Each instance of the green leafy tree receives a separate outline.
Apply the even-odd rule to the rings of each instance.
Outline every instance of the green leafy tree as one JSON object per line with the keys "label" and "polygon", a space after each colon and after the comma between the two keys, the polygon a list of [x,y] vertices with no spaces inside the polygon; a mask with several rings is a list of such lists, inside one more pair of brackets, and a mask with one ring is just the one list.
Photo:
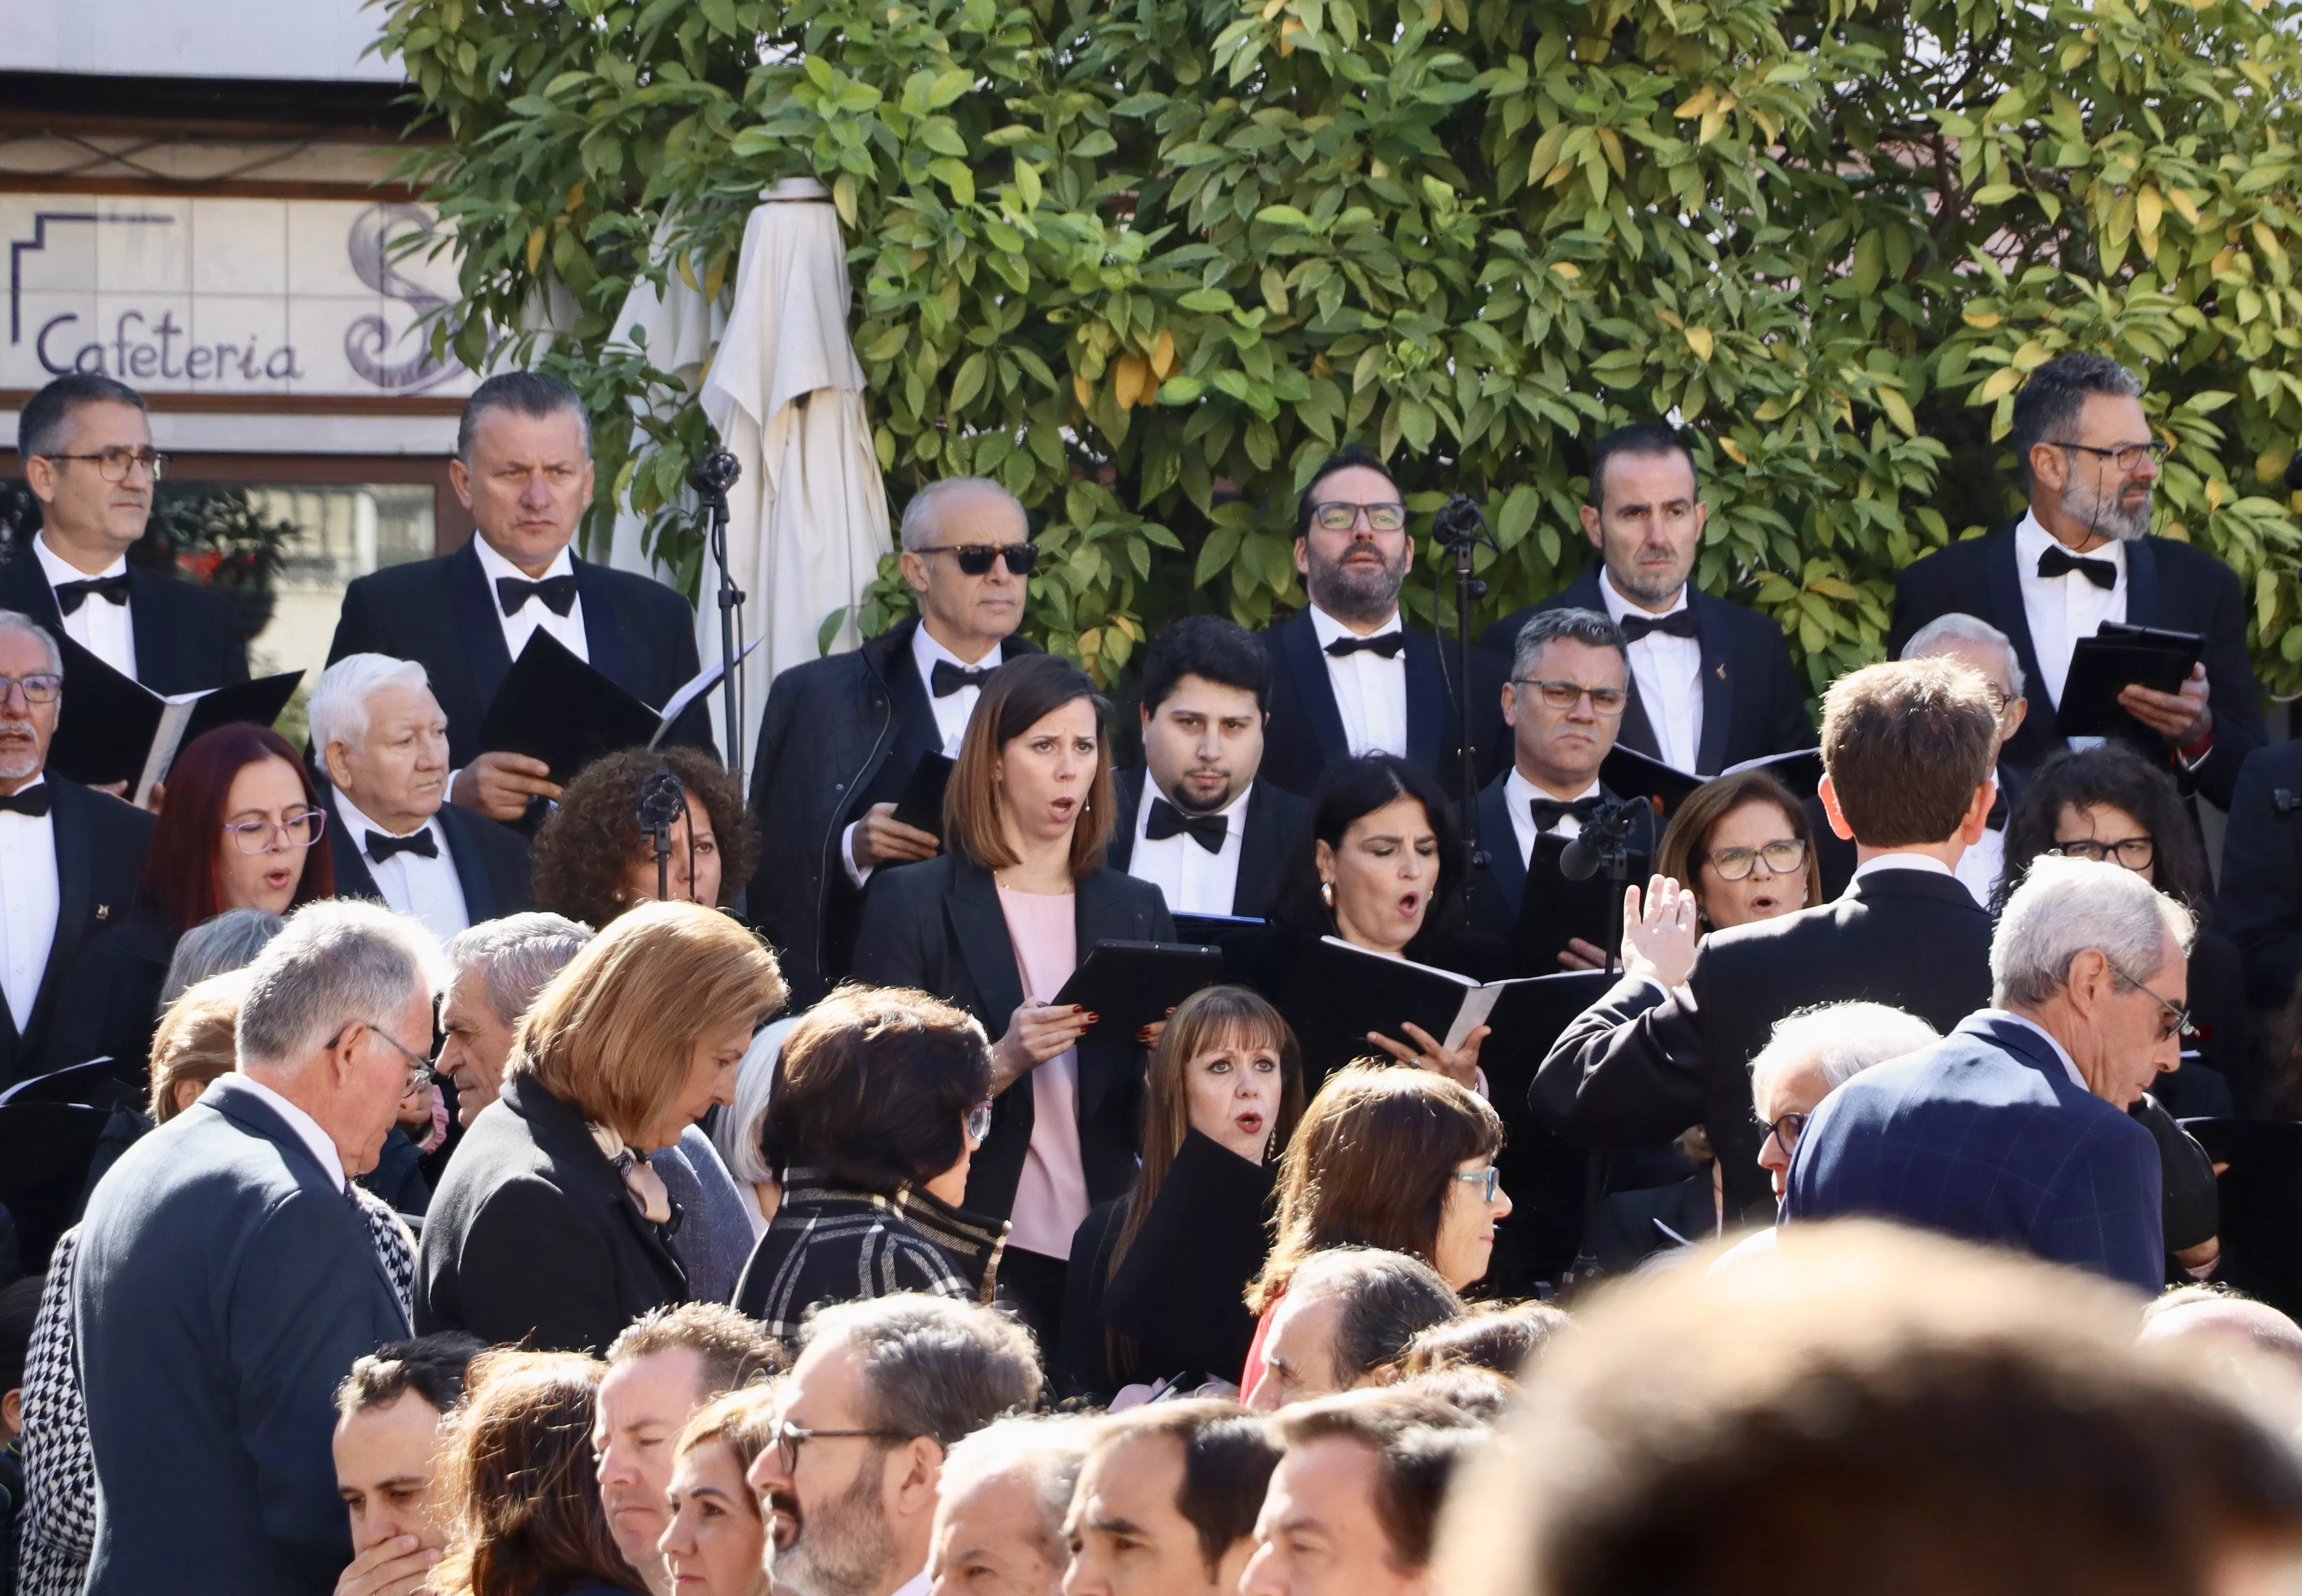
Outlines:
{"label": "green leafy tree", "polygon": [[[669,379],[608,340],[616,307],[644,274],[721,291],[758,191],[777,177],[812,173],[829,186],[846,229],[878,453],[895,502],[933,477],[968,471],[1001,479],[1045,520],[1030,630],[1109,676],[1150,629],[1186,609],[1225,609],[1251,625],[1302,599],[1291,560],[1291,501],[1316,459],[1352,435],[1385,454],[1421,513],[1458,488],[1479,497],[1494,535],[1482,619],[1558,588],[1587,558],[1576,519],[1591,440],[1621,421],[1676,416],[1689,426],[1713,509],[1697,580],[1777,616],[1814,683],[1880,653],[1894,572],[1930,548],[2008,518],[2018,499],[2004,434],[2020,377],[2063,348],[2102,349],[2147,371],[2153,422],[2172,443],[2157,530],[2209,547],[2249,584],[2261,673],[2279,691],[2302,689],[2302,617],[2291,581],[2302,537],[2273,484],[2302,428],[2296,88],[2302,87],[2292,0],[2051,0],[2027,5],[1967,0],[1131,0],[1100,7],[1063,0],[391,0],[385,32],[446,136],[406,164],[455,224],[465,298],[441,330],[466,359],[542,357],[580,382],[601,423],[603,517],[619,499],[652,518],[659,549],[692,570],[695,532],[677,508],[677,482],[708,434],[691,399],[634,417],[629,400]],[[867,632],[909,604],[889,569],[866,601]],[[547,354],[525,335],[540,304],[561,307]]]}

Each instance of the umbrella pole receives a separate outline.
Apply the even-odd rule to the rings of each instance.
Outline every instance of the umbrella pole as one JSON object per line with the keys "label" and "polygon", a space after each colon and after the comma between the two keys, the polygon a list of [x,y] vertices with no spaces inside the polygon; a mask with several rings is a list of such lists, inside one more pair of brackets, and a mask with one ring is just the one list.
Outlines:
{"label": "umbrella pole", "polygon": [[744,730],[740,717],[736,640],[740,631],[739,612],[746,596],[735,584],[727,561],[727,528],[729,517],[728,491],[741,476],[741,466],[735,456],[723,446],[714,449],[690,469],[689,483],[710,517],[708,539],[718,579],[718,603],[720,616],[723,718],[729,749],[726,763],[740,791],[744,787],[742,752]]}

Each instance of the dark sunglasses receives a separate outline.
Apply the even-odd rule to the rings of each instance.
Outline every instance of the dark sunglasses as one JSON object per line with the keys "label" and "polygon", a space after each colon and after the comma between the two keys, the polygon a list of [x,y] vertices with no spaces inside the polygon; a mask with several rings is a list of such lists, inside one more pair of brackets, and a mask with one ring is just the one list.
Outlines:
{"label": "dark sunglasses", "polygon": [[1039,550],[1029,542],[1005,545],[966,544],[933,547],[919,550],[922,554],[947,553],[954,556],[961,570],[970,577],[987,575],[995,560],[1004,559],[1008,573],[1018,577],[1028,577],[1037,567]]}

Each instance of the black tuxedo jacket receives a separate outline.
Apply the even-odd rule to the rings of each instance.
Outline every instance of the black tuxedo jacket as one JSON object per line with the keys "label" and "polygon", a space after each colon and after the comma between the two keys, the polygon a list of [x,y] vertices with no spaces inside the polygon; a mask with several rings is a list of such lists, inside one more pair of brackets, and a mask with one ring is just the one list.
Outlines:
{"label": "black tuxedo jacket", "polygon": [[[1004,1034],[1025,994],[992,873],[963,858],[946,853],[932,860],[877,871],[870,881],[853,960],[856,978],[876,984],[923,989],[973,1013],[994,1039]],[[1144,1091],[1144,1053],[1135,1045],[1088,1043],[1079,1048],[1077,1108],[1083,1170],[1091,1202],[1108,1202],[1127,1191],[1136,1177]],[[1078,953],[1083,961],[1098,939],[1173,941],[1174,927],[1158,888],[1106,867],[1076,879],[1074,910]],[[1035,1103],[1028,1076],[998,1096],[988,1137],[973,1155],[963,1207],[1002,1221],[1010,1215],[1031,1136]]]}
{"label": "black tuxedo jacket", "polygon": [[[1313,793],[1323,771],[1350,758],[1345,731],[1323,652],[1307,609],[1261,634],[1273,665],[1273,686],[1259,779],[1305,798]],[[1449,650],[1445,670],[1453,671],[1453,643],[1408,626],[1405,649],[1409,761],[1435,774],[1451,796],[1462,798],[1457,721],[1442,676],[1441,649]],[[1478,755],[1479,781],[1483,784],[1508,759],[1508,735],[1501,717],[1500,691],[1508,677],[1508,663],[1474,646],[1470,651],[1470,681],[1466,685],[1472,743]]]}
{"label": "black tuxedo jacket", "polygon": [[[166,694],[202,691],[249,679],[246,642],[234,604],[222,593],[130,565],[129,568],[130,626],[139,682],[155,692]],[[63,621],[38,558],[27,549],[0,566],[0,607],[21,613],[62,636]]]}
{"label": "black tuxedo jacket", "polygon": [[1770,1184],[1756,1162],[1763,1132],[1756,1123],[1748,1067],[1777,1021],[1809,1005],[1860,999],[1884,1003],[1918,1015],[1945,1033],[1989,1001],[1991,920],[1956,878],[1921,869],[1889,869],[1863,877],[1834,903],[1707,936],[1686,983],[1692,1003],[1664,994],[1650,982],[1626,979],[1564,1031],[1536,1073],[1530,1101],[1562,1135],[1604,1148],[1668,1139],[1695,1122],[1704,1123],[1723,1167],[1728,1214],[1770,1213]]}
{"label": "black tuxedo jacket", "polygon": [[[1259,778],[1248,800],[1243,818],[1233,821],[1244,827],[1231,914],[1265,919],[1309,811],[1306,802]],[[1145,769],[1114,772],[1113,782],[1116,807],[1113,833],[1106,853],[1106,862],[1113,869],[1129,871],[1147,777]]]}
{"label": "black tuxedo jacket", "polygon": [[2264,747],[2245,761],[2230,811],[2214,919],[2215,928],[2237,945],[2243,960],[2247,1000],[2259,1010],[2282,1008],[2302,974],[2302,740]]}
{"label": "black tuxedo jacket", "polygon": [[[481,753],[481,721],[512,664],[503,636],[500,608],[470,542],[449,555],[388,567],[353,581],[346,592],[329,657],[331,664],[351,653],[374,652],[423,664],[448,722],[451,761],[461,769]],[[691,609],[680,593],[651,579],[576,559],[572,562],[583,606],[590,664],[651,706],[660,707],[700,670]],[[676,722],[667,740],[712,749],[708,706],[701,697]],[[576,773],[554,771],[552,779],[564,783]]]}
{"label": "black tuxedo jacket", "polygon": [[[1470,899],[1472,928],[1514,945],[1514,976],[1558,973],[1557,954],[1575,937],[1606,948],[1609,927],[1619,913],[1619,895],[1604,871],[1581,882],[1568,881],[1553,868],[1539,885],[1549,903],[1542,911],[1542,934],[1532,949],[1518,947],[1516,937],[1528,883],[1528,863],[1520,857],[1506,793],[1508,770],[1484,787],[1478,799],[1479,836],[1491,866],[1475,884]],[[1629,871],[1625,884],[1646,886],[1660,836],[1651,808],[1636,816],[1628,839]],[[1602,785],[1600,796],[1612,802],[1617,795]],[[1539,858],[1543,849],[1540,836],[1535,845]],[[1536,954],[1531,965],[1523,954]]]}
{"label": "black tuxedo jacket", "polygon": [[[2261,701],[2247,645],[2247,607],[2237,575],[2219,559],[2188,543],[2149,536],[2127,543],[2127,622],[2200,634],[2214,721],[2214,744],[2196,772],[2186,773],[2169,758],[2170,767],[2183,784],[2227,811],[2246,757],[2267,740]],[[2002,763],[2029,770],[2064,745],[2053,706],[2046,698],[2022,600],[2016,555],[2016,522],[1987,535],[1953,543],[1907,567],[1897,578],[1888,649],[1896,657],[1913,633],[1942,615],[1963,612],[1987,621],[2011,637],[2026,676],[2029,708],[2023,726],[2001,753]]]}
{"label": "black tuxedo jacket", "polygon": [[54,940],[29,1026],[20,1034],[5,1003],[0,1003],[0,1087],[83,1061],[55,1054],[62,1037],[77,1029],[59,1022],[58,1008],[96,933],[126,918],[133,902],[155,823],[152,814],[89,788],[51,776],[45,782],[52,789],[51,810],[59,886],[58,914]]}
{"label": "black tuxedo jacket", "polygon": [[[518,832],[460,806],[448,802],[437,813],[463,894],[470,925],[535,908],[529,885],[528,843]],[[359,839],[350,836],[332,802],[332,794],[323,789],[323,807],[329,811],[328,839],[338,896],[383,900],[360,851]]]}
{"label": "black tuxedo jacket", "polygon": [[[1781,628],[1766,616],[1690,587],[1687,602],[1696,619],[1701,652],[1703,710],[1695,774],[1710,775],[1744,760],[1813,747],[1817,738],[1803,685],[1794,668]],[[1606,614],[1595,562],[1567,589],[1542,602],[1516,611],[1490,627],[1483,640],[1486,648],[1508,662],[1514,658],[1517,633],[1539,611],[1575,607]],[[1634,676],[1617,741],[1650,757],[1661,758],[1658,742]]]}

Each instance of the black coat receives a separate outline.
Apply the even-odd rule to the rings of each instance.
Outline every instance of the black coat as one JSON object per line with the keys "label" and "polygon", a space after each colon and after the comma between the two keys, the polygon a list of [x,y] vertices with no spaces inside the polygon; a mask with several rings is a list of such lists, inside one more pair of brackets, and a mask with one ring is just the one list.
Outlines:
{"label": "black coat", "polygon": [[2247,759],[2237,782],[2225,833],[2214,927],[2236,944],[2243,960],[2247,998],[2258,1010],[2281,1009],[2302,974],[2302,740],[2263,748]]}
{"label": "black coat", "polygon": [[788,1169],[776,1214],[756,1244],[735,1288],[733,1305],[787,1344],[794,1343],[808,1312],[817,1306],[913,1291],[987,1304],[992,1302],[996,1272],[1004,1242],[1004,1223],[949,1206],[921,1189],[909,1188],[891,1196],[839,1188],[816,1170]]}
{"label": "black coat", "polygon": [[[2126,543],[2128,623],[2200,634],[2214,721],[2214,745],[2196,773],[2186,773],[2168,756],[2169,769],[2190,789],[2228,810],[2247,754],[2264,745],[2266,735],[2259,693],[2247,645],[2247,608],[2235,572],[2214,557],[2188,543],[2150,536]],[[2021,727],[2002,752],[2002,763],[2030,770],[2065,744],[2043,685],[2021,597],[2014,522],[1982,537],[1955,542],[1903,569],[1897,579],[1887,652],[1894,657],[1918,629],[1945,614],[1964,612],[1987,621],[2012,638],[2026,679],[2030,709]]]}
{"label": "black coat", "polygon": [[[1774,619],[1689,586],[1687,605],[1695,617],[1701,659],[1702,721],[1695,772],[1708,776],[1742,761],[1815,746],[1816,734],[1807,709],[1807,692],[1792,663],[1784,634]],[[1543,610],[1575,607],[1607,614],[1595,562],[1566,590],[1542,602],[1514,612],[1491,626],[1482,639],[1486,648],[1507,661],[1515,658],[1516,635],[1528,618]],[[1634,676],[1617,739],[1623,745],[1659,760],[1661,752]]]}
{"label": "black coat", "polygon": [[[854,959],[854,975],[874,984],[922,988],[974,1014],[994,1040],[1004,1035],[1025,995],[993,874],[962,857],[948,855],[876,873],[871,880]],[[1077,1104],[1083,1172],[1091,1203],[1110,1200],[1126,1189],[1134,1178],[1144,1096],[1144,1051],[1131,1043],[1086,1043],[1079,1048]],[[1098,939],[1172,941],[1173,923],[1157,888],[1105,867],[1076,879],[1074,903],[1078,957],[1083,962]],[[988,1137],[973,1155],[964,1205],[974,1214],[1004,1220],[1010,1215],[1030,1140],[1035,1105],[1028,1076],[998,1096]]]}
{"label": "black coat", "polygon": [[1770,1204],[1770,1185],[1756,1161],[1763,1133],[1755,1120],[1747,1068],[1777,1021],[1809,1005],[1860,999],[1879,1002],[1915,1013],[1945,1033],[1989,1001],[1991,919],[1953,877],[1898,867],[1864,876],[1832,903],[1712,933],[1703,940],[1686,984],[1694,1001],[1688,1005],[1644,981],[1626,979],[1562,1034],[1536,1073],[1530,1101],[1561,1134],[1600,1148],[1659,1141],[1701,1122],[1723,1166],[1729,1216]]}
{"label": "black coat", "polygon": [[[448,723],[450,760],[460,769],[482,753],[481,722],[512,663],[502,633],[500,608],[469,542],[450,555],[391,567],[355,579],[346,590],[329,656],[331,664],[355,652],[374,652],[422,664]],[[583,609],[589,661],[600,672],[651,706],[660,707],[699,670],[693,610],[677,591],[649,578],[575,559],[573,568]],[[699,697],[673,726],[667,741],[712,748],[708,705]],[[576,773],[555,771],[552,779],[564,783]]]}
{"label": "black coat", "polygon": [[[529,881],[528,841],[517,832],[466,807],[447,802],[437,814],[466,903],[469,925],[534,909]],[[323,796],[323,807],[329,811],[328,839],[338,895],[382,902],[382,895],[361,853],[359,840],[352,836],[329,796]]]}
{"label": "black coat", "polygon": [[[746,900],[748,915],[776,947],[795,1009],[813,1004],[844,975],[861,916],[861,900],[838,856],[841,833],[872,803],[897,801],[920,758],[942,747],[928,691],[912,662],[912,645],[920,620],[914,616],[853,651],[788,668],[772,681],[755,744],[749,802],[760,831],[760,856]],[[1011,637],[1002,646],[1002,661],[1038,651],[1022,639]]]}
{"label": "black coat", "polygon": [[133,903],[155,819],[148,811],[51,775],[45,779],[52,792],[50,813],[56,853],[59,895],[56,930],[29,1023],[20,1036],[7,1005],[0,1003],[0,1085],[7,1085],[85,1060],[69,1055],[88,1034],[85,1012],[64,1013],[74,972],[97,932],[125,917]]}
{"label": "black coat", "polygon": [[[1261,634],[1273,668],[1270,710],[1259,778],[1302,797],[1312,794],[1323,770],[1349,759],[1349,750],[1326,663],[1307,609]],[[1407,626],[1406,661],[1408,761],[1436,775],[1449,794],[1460,797],[1458,718],[1445,685],[1454,671],[1454,643]],[[1475,646],[1470,651],[1469,703],[1471,735],[1483,785],[1508,759],[1508,735],[1501,717],[1500,693],[1508,675],[1507,662]],[[1447,651],[1442,678],[1441,648]]]}
{"label": "black coat", "polygon": [[[132,566],[129,569],[130,627],[139,682],[162,694],[197,692],[249,680],[246,642],[236,607],[227,596],[185,581]],[[22,613],[62,637],[63,619],[38,556],[28,550],[0,566],[0,607]]]}
{"label": "black coat", "polygon": [[[1242,917],[1266,918],[1309,810],[1306,801],[1260,779],[1249,794],[1243,818],[1233,821],[1244,827],[1232,903],[1226,912]],[[1129,871],[1147,772],[1138,769],[1113,773],[1115,804],[1114,827],[1105,858],[1110,869]]]}
{"label": "black coat", "polygon": [[600,1151],[578,1110],[542,1089],[531,1076],[508,1078],[500,1098],[480,1113],[451,1159],[425,1217],[414,1300],[417,1334],[461,1329],[491,1343],[529,1340],[536,1349],[601,1352],[627,1323],[649,1308],[689,1298],[687,1279],[663,1232],[643,1215],[615,1168]]}
{"label": "black coat", "polygon": [[[1507,796],[1508,771],[1482,790],[1477,807],[1481,844],[1491,861],[1470,894],[1471,926],[1513,945],[1513,975],[1551,974],[1561,969],[1556,956],[1575,937],[1613,952],[1620,938],[1621,894],[1604,869],[1578,883],[1564,878],[1555,854],[1564,848],[1539,835],[1534,844],[1540,896],[1527,941],[1519,937],[1530,867],[1520,856]],[[1659,838],[1659,827],[1650,808],[1637,812],[1626,840],[1627,885],[1647,886]],[[1611,801],[1617,795],[1602,786],[1601,796]]]}
{"label": "black coat", "polygon": [[150,1046],[158,1021],[159,999],[180,934],[155,910],[139,908],[114,918],[90,937],[68,974],[49,1052],[56,1068],[107,1056],[113,1061],[119,1079],[133,1086],[147,1081]]}

